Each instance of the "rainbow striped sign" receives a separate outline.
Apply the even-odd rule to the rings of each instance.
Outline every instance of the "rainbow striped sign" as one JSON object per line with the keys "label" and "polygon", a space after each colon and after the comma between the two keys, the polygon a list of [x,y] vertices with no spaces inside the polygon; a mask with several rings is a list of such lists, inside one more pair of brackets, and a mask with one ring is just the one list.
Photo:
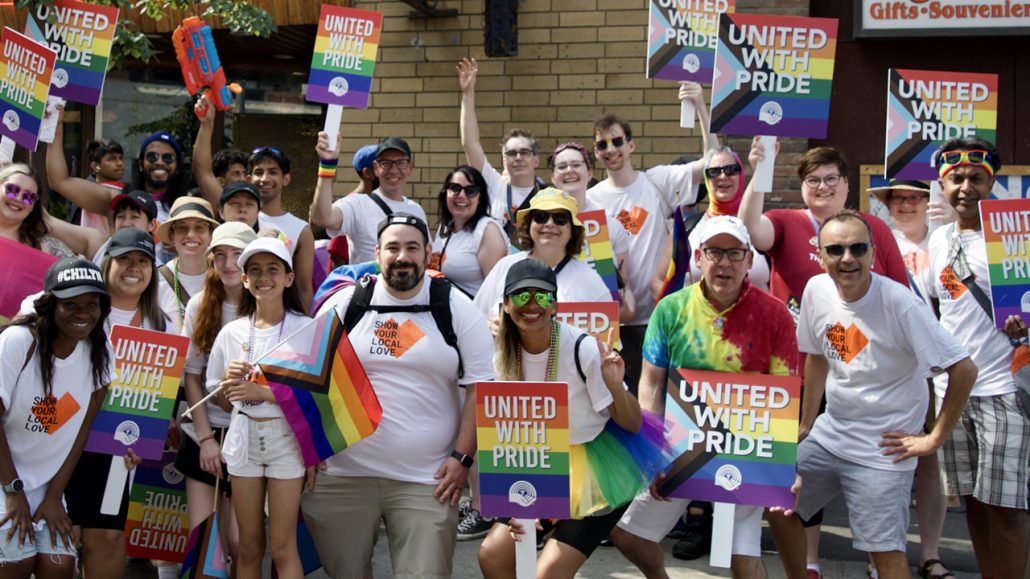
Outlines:
{"label": "rainbow striped sign", "polygon": [[794,17],[735,13],[720,15],[712,94],[711,132],[729,135],[826,138],[838,24],[837,19]]}
{"label": "rainbow striped sign", "polygon": [[886,135],[884,173],[887,178],[926,180],[937,180],[937,171],[931,164],[932,154],[947,140],[954,137],[978,136],[992,142],[996,140],[998,100],[998,75],[894,69],[890,69],[888,75]]}
{"label": "rainbow striped sign", "polygon": [[163,454],[168,428],[182,375],[189,341],[186,337],[133,327],[115,325],[109,336],[114,349],[117,377],[109,387],[105,400],[93,423],[86,445],[84,450],[123,457],[128,447],[145,460],[160,460]]}
{"label": "rainbow striped sign", "polygon": [[573,326],[603,341],[608,339],[609,330],[612,330],[613,345],[614,349],[621,349],[619,315],[619,304],[615,302],[558,302],[556,316],[559,321]]}
{"label": "rainbow striped sign", "polygon": [[476,387],[477,439],[478,443],[477,462],[480,472],[481,513],[488,517],[547,518],[567,519],[571,516],[570,501],[568,415],[568,385],[564,383],[530,382],[479,382]]}
{"label": "rainbow striped sign", "polygon": [[602,279],[612,295],[612,299],[617,302],[621,301],[618,289],[615,261],[611,244],[607,217],[603,209],[576,213],[577,217],[584,226],[585,236],[584,247],[577,258],[591,265]]}
{"label": "rainbow striped sign", "polygon": [[130,496],[125,527],[126,551],[127,556],[180,563],[184,559],[190,535],[190,529],[188,517],[185,476],[174,467],[176,453],[170,450],[157,460],[146,460],[136,468]]}
{"label": "rainbow striped sign", "polygon": [[650,0],[648,39],[647,78],[681,81],[691,81],[708,84],[712,82],[718,30],[719,14],[735,12],[735,0],[712,0],[704,2],[676,2],[669,0]]}
{"label": "rainbow striped sign", "polygon": [[[103,6],[72,0],[54,0],[52,6],[41,4],[31,9],[26,25],[26,34],[41,43],[48,45],[57,52],[57,59],[53,73],[51,94],[72,101],[96,106],[99,102],[105,78],[119,11],[116,7]],[[48,22],[53,17],[55,22]]]}
{"label": "rainbow striped sign", "polygon": [[995,325],[1002,329],[1008,316],[1018,315],[1030,324],[1030,246],[1030,222],[1026,219],[1030,212],[1030,199],[1010,199],[1006,200],[983,200],[979,202],[981,223],[985,241]]}
{"label": "rainbow striped sign", "polygon": [[789,491],[795,479],[801,384],[801,377],[729,373],[680,369],[671,376],[666,401],[667,439],[677,458],[669,470],[668,480],[658,489],[662,495],[716,502],[793,508],[795,498]]}
{"label": "rainbow striped sign", "polygon": [[16,143],[32,151],[36,150],[41,121],[43,117],[56,57],[55,51],[10,28],[5,27],[0,38],[2,49],[0,56],[0,136],[7,136]]}
{"label": "rainbow striped sign", "polygon": [[359,108],[367,108],[382,23],[382,13],[322,4],[308,83],[307,101]]}

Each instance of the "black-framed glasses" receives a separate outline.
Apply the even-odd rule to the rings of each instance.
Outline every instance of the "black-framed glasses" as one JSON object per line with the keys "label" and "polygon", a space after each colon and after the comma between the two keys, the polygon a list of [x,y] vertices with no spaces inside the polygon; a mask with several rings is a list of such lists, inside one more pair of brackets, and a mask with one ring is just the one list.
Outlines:
{"label": "black-framed glasses", "polygon": [[891,194],[888,200],[889,203],[900,205],[905,204],[916,205],[925,200],[929,199],[929,195],[902,196],[900,195]]}
{"label": "black-framed glasses", "polygon": [[513,305],[519,308],[523,307],[529,302],[531,298],[535,299],[538,306],[544,309],[548,309],[552,307],[556,300],[555,296],[552,292],[539,290],[525,290],[510,295]]}
{"label": "black-framed glasses", "polygon": [[467,198],[471,199],[479,196],[481,189],[478,185],[471,185],[463,186],[454,182],[446,184],[446,189],[451,196],[457,196],[463,192]]}
{"label": "black-framed glasses", "polygon": [[813,189],[819,188],[823,184],[830,188],[835,187],[839,184],[843,176],[839,174],[833,174],[822,178],[813,176],[806,177],[803,181],[807,186]]}
{"label": "black-framed glasses", "polygon": [[725,255],[731,262],[740,262],[744,260],[749,250],[742,248],[732,248],[728,249],[707,247],[702,250],[706,258],[714,262],[720,262]]}
{"label": "black-framed glasses", "polygon": [[150,163],[156,163],[160,159],[165,165],[170,165],[176,162],[176,156],[171,153],[162,153],[160,154],[155,151],[150,151],[145,154],[144,159]]}
{"label": "black-framed glasses", "polygon": [[705,168],[705,175],[709,178],[715,178],[721,175],[725,175],[729,177],[740,174],[742,169],[740,165],[736,164],[729,165]]}
{"label": "black-framed glasses", "polygon": [[16,200],[20,199],[25,206],[33,206],[39,199],[39,195],[38,193],[22,187],[12,182],[4,183],[5,195],[8,199]]}
{"label": "black-framed glasses", "polygon": [[529,214],[533,222],[539,225],[543,225],[550,221],[552,221],[555,225],[560,227],[568,225],[571,221],[571,217],[568,213],[563,211],[559,212],[533,211]]}
{"label": "black-framed glasses", "polygon": [[514,159],[520,156],[524,158],[529,158],[536,154],[533,149],[527,148],[523,148],[519,149],[509,149],[504,151],[504,155],[510,159]]}
{"label": "black-framed glasses", "polygon": [[595,148],[599,151],[605,151],[610,146],[614,148],[620,148],[632,138],[619,136],[611,139],[610,140],[602,139],[595,142]]}
{"label": "black-framed glasses", "polygon": [[401,170],[408,168],[410,166],[411,160],[407,158],[402,158],[394,160],[386,159],[377,159],[373,162],[387,171],[388,171],[395,167]]}
{"label": "black-framed glasses", "polygon": [[836,260],[843,258],[845,251],[849,251],[854,258],[863,258],[869,251],[872,245],[867,242],[859,242],[848,245],[840,244],[832,244],[823,246],[823,249],[829,257]]}

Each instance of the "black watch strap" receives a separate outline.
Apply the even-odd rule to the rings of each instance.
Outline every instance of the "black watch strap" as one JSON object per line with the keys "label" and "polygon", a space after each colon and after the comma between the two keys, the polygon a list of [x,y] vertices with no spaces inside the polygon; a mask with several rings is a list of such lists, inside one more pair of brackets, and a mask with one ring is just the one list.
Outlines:
{"label": "black watch strap", "polygon": [[451,457],[459,461],[460,464],[467,469],[472,467],[474,461],[473,457],[462,453],[456,450],[451,452]]}

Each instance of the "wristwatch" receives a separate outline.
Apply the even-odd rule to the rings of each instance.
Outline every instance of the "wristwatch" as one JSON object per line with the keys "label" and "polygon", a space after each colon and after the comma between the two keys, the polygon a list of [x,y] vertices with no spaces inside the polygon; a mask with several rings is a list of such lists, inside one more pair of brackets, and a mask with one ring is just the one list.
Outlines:
{"label": "wristwatch", "polygon": [[9,483],[1,485],[5,494],[10,494],[20,492],[22,491],[24,486],[22,480],[18,478],[15,478]]}
{"label": "wristwatch", "polygon": [[469,456],[458,451],[454,450],[451,454],[451,457],[459,461],[460,464],[467,469],[471,468],[474,462],[473,457]]}

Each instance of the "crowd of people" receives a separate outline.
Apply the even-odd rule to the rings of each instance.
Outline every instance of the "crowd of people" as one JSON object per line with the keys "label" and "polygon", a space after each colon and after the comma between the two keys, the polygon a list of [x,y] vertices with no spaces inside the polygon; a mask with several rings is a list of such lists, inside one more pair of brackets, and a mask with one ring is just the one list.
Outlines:
{"label": "crowd of people", "polygon": [[[804,376],[794,508],[736,507],[732,544],[734,577],[762,578],[761,519],[767,517],[787,577],[820,578],[818,543],[822,507],[843,494],[856,549],[870,553],[870,577],[910,577],[906,548],[911,490],[916,489],[922,551],[915,567],[924,578],[952,577],[938,553],[946,497],[962,497],[982,578],[1027,578],[1030,423],[1013,374],[1013,354],[1027,345],[1027,325],[1013,316],[1000,331],[992,323],[987,255],[977,204],[988,197],[1002,158],[995,145],[978,138],[950,139],[934,158],[944,202],[930,202],[930,184],[901,180],[872,192],[890,208],[891,226],[872,215],[848,210],[848,162],[833,146],[810,149],[797,161],[804,208],[768,210],[740,155],[711,135],[700,85],[683,82],[678,97],[692,103],[700,118],[705,153],[698,159],[640,170],[633,165],[638,135],[615,113],[597,119],[591,143],[560,142],[546,158],[551,182],[539,178],[540,144],[528,131],[513,128],[502,141],[499,172],[481,143],[475,105],[477,63],[466,59],[456,66],[461,98],[459,136],[468,162],[449,171],[439,191],[435,233],[422,206],[406,196],[416,155],[402,138],[387,136],[353,154],[354,176],[339,175],[340,145],[321,132],[314,147],[320,166],[307,221],[288,213],[281,202],[291,177],[290,156],[275,146],[212,152],[215,108],[203,106],[189,175],[179,142],[163,131],[144,139],[127,180],[124,149],[112,140],[93,142],[87,179],[68,175],[60,127],[46,155],[46,183],[79,209],[69,223],[46,213],[40,178],[24,164],[1,169],[0,236],[61,258],[48,270],[42,288],[0,332],[0,478],[6,498],[0,510],[0,577],[70,577],[79,551],[84,577],[119,577],[124,570],[127,491],[117,514],[99,512],[112,460],[138,464],[137,456],[115,457],[84,451],[85,436],[113,378],[112,325],[132,326],[189,337],[182,397],[191,406],[216,393],[171,430],[178,450],[175,466],[185,477],[191,528],[216,512],[233,577],[259,577],[266,548],[282,578],[303,576],[295,533],[300,507],[324,567],[331,577],[369,577],[378,528],[384,522],[395,577],[450,577],[456,540],[483,538],[478,563],[487,577],[513,577],[520,525],[480,513],[474,397],[478,382],[523,380],[568,382],[572,512],[570,520],[540,521],[539,577],[572,577],[597,546],[608,538],[646,577],[666,577],[660,542],[684,515],[690,501],[660,497],[654,485],[673,459],[661,437],[669,374],[678,369]],[[305,468],[298,443],[270,390],[255,381],[255,361],[312,317],[336,309],[382,407],[382,421],[372,435],[317,466]],[[621,348],[558,320],[561,302],[610,302],[618,295]],[[603,211],[618,279],[617,293],[581,255],[587,235],[581,213]],[[751,169],[768,154],[756,138],[745,156]],[[355,190],[334,200],[334,185],[356,181]],[[156,562],[161,577],[177,576],[175,564]],[[328,254],[330,271],[316,271],[316,252]],[[672,217],[685,207],[698,211],[689,223]]]}

